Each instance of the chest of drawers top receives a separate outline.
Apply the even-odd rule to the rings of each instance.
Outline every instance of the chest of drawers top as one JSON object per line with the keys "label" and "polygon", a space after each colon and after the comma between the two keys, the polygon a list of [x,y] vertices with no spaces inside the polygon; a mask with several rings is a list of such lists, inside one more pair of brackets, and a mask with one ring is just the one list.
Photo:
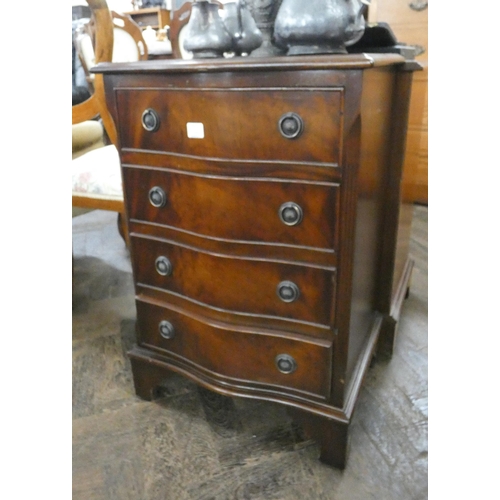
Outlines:
{"label": "chest of drawers top", "polygon": [[[274,164],[318,165],[332,167],[326,178],[331,178],[341,161],[342,151],[342,136],[359,106],[360,71],[375,66],[394,65],[395,61],[404,62],[402,56],[387,54],[370,57],[363,54],[331,57],[327,56],[261,59],[242,58],[207,61],[152,61],[124,64],[100,64],[96,70],[106,75],[106,92],[109,108],[119,126],[119,143],[123,153],[163,153],[199,159],[238,161],[253,165]],[[296,166],[297,177],[301,177],[300,168]],[[145,129],[144,120],[151,122]]]}

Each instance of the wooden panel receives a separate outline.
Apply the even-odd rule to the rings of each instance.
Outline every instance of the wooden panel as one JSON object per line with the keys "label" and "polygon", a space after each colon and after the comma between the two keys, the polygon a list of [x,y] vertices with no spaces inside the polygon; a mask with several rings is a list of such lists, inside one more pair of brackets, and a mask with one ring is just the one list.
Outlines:
{"label": "wooden panel", "polygon": [[[138,284],[155,287],[213,308],[263,316],[280,317],[318,324],[329,325],[331,321],[332,301],[335,285],[335,271],[261,260],[250,260],[221,255],[215,255],[161,240],[155,240],[132,235],[131,239],[132,253],[141,257],[134,262],[136,280]],[[277,295],[277,285],[286,280],[295,283],[300,291],[299,297],[293,302],[283,302]],[[155,260],[161,256],[167,257],[172,265],[171,276],[162,276],[155,270]]]}
{"label": "wooden panel", "polygon": [[[202,236],[230,240],[323,248],[333,250],[337,245],[336,235],[337,231],[335,220],[338,213],[338,185],[326,183],[321,184],[257,178],[243,178],[206,176],[183,173],[179,171],[124,167],[123,172],[125,185],[134,188],[127,191],[127,202],[129,217],[135,221],[147,221],[152,224],[172,227]],[[280,221],[279,208],[286,202],[295,202],[303,211],[303,220],[297,226],[289,226]],[[166,194],[167,202],[164,207],[156,208],[149,203],[148,192],[155,186],[162,188]]]}
{"label": "wooden panel", "polygon": [[392,299],[391,310],[397,294],[399,286],[403,277],[407,263],[409,252],[410,239],[413,213],[413,204],[403,203],[400,209],[399,223],[398,225],[396,247],[394,265],[394,274],[391,295]]}
{"label": "wooden panel", "polygon": [[346,374],[345,378],[348,383],[355,374],[355,367],[370,335],[373,322],[373,310],[377,294],[377,276],[381,265],[378,255],[380,244],[384,205],[388,203],[389,197],[384,190],[384,183],[387,178],[388,164],[396,148],[391,138],[392,119],[391,114],[394,103],[396,84],[396,72],[383,68],[363,72],[363,92],[361,106],[361,149],[358,176],[357,181],[358,185],[356,205],[356,223],[354,236],[352,288],[352,304],[350,318],[349,341]]}
{"label": "wooden panel", "polygon": [[[327,342],[310,342],[278,336],[233,331],[220,325],[207,324],[173,310],[137,301],[138,319],[138,343],[143,346],[162,349],[211,372],[215,376],[231,377],[234,383],[238,380],[242,382],[257,382],[276,387],[291,388],[327,398],[329,391],[329,381],[331,366],[331,344]],[[295,372],[288,374],[280,373],[275,364],[275,358],[280,354],[288,354],[296,360],[297,368]],[[168,321],[174,326],[175,334],[173,339],[164,339],[159,332],[159,323],[164,320]]]}
{"label": "wooden panel", "polygon": [[[259,90],[237,89],[230,91],[213,89],[196,91],[168,89],[150,90],[117,90],[117,106],[120,121],[130,123],[129,127],[121,130],[121,147],[126,148],[173,152],[204,157],[263,160],[322,162],[338,164],[340,155],[340,139],[342,119],[342,101],[343,93],[341,89],[317,90],[313,93],[310,89],[299,90],[263,88]],[[304,123],[303,133],[296,139],[283,138],[277,126],[281,117],[290,111],[300,115]],[[155,132],[146,132],[141,123],[142,112],[148,108],[153,108],[160,116],[160,128]],[[188,138],[187,123],[203,124],[203,138]]]}
{"label": "wooden panel", "polygon": [[428,129],[427,119],[428,99],[428,82],[427,78],[428,72],[426,67],[423,72],[415,74],[410,104],[410,112],[407,141],[405,164],[405,169],[403,178],[402,195],[404,202],[418,202],[426,204],[428,200]]}
{"label": "wooden panel", "polygon": [[369,10],[369,21],[374,22],[387,22],[400,42],[412,45],[417,45],[423,48],[424,52],[415,58],[425,67],[423,71],[415,73],[410,106],[410,111],[402,195],[405,202],[417,202],[427,204],[428,200],[428,146],[427,142],[428,70],[428,8],[417,12],[411,8],[409,0],[372,0]]}

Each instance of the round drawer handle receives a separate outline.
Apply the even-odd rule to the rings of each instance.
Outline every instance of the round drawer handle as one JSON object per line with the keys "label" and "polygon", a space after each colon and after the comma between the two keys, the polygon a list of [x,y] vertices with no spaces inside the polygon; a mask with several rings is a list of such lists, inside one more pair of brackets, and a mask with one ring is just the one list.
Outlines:
{"label": "round drawer handle", "polygon": [[165,206],[167,201],[167,197],[165,191],[161,188],[157,186],[154,186],[154,187],[150,189],[148,196],[151,204],[152,205],[157,208],[160,208]]}
{"label": "round drawer handle", "polygon": [[283,115],[279,120],[278,126],[279,130],[283,137],[290,139],[294,139],[298,137],[302,134],[304,128],[304,124],[302,118],[296,113],[291,112]]}
{"label": "round drawer handle", "polygon": [[160,119],[158,114],[154,109],[148,108],[143,112],[141,120],[142,120],[142,124],[145,130],[149,132],[157,131],[160,125]]}
{"label": "round drawer handle", "polygon": [[300,291],[297,285],[290,281],[281,281],[277,287],[277,294],[280,299],[284,302],[289,303],[293,302],[298,299],[300,295]]}
{"label": "round drawer handle", "polygon": [[303,211],[301,207],[297,204],[293,202],[287,202],[282,204],[279,210],[279,216],[281,221],[285,224],[289,226],[294,226],[300,224],[303,218]]}
{"label": "round drawer handle", "polygon": [[156,271],[161,275],[164,276],[170,276],[172,272],[173,268],[172,264],[168,258],[164,256],[160,256],[156,259],[155,264]]}
{"label": "round drawer handle", "polygon": [[286,374],[290,374],[294,372],[297,368],[297,364],[294,358],[287,354],[279,354],[275,359],[276,366],[280,372]]}
{"label": "round drawer handle", "polygon": [[168,320],[164,320],[159,323],[159,331],[161,336],[166,339],[171,339],[175,336],[175,331],[174,327],[171,322],[167,321]]}

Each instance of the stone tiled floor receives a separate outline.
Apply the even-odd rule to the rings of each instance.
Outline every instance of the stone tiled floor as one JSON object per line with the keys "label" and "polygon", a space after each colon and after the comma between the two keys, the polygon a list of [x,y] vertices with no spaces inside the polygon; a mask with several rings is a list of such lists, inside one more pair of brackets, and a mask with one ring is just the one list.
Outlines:
{"label": "stone tiled floor", "polygon": [[147,403],[135,397],[127,353],[134,341],[134,296],[130,262],[127,251],[118,234],[115,214],[96,211],[73,219],[74,278],[73,283],[73,500],[196,500],[255,499],[304,500],[308,499],[343,500],[425,500],[427,496],[427,207],[415,207],[411,249],[415,264],[410,295],[404,306],[395,353],[391,361],[375,363],[371,368],[361,393],[350,429],[351,445],[347,467],[342,473],[318,462],[318,443],[303,438],[301,430],[292,423],[284,408],[277,404],[221,397],[200,389],[185,379],[175,376],[165,382],[159,400]]}

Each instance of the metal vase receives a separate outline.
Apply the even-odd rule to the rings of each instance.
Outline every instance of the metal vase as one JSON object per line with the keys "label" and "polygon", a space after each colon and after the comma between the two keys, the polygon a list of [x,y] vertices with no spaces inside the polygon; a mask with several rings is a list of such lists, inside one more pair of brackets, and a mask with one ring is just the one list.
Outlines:
{"label": "metal vase", "polygon": [[251,56],[260,57],[284,55],[285,51],[274,43],[274,26],[277,13],[283,0],[246,0],[247,6],[251,13],[255,21],[257,26],[261,32],[263,37],[263,41],[260,47],[252,52]]}
{"label": "metal vase", "polygon": [[191,16],[187,26],[186,38],[184,44],[184,49],[193,53],[193,58],[209,58],[222,57],[224,53],[232,51],[232,37],[227,31],[219,14],[219,6],[207,0],[198,0],[193,2]]}
{"label": "metal vase", "polygon": [[363,34],[365,27],[364,10],[371,0],[283,0],[277,15],[275,25],[275,39],[277,44],[287,49],[287,55],[337,53],[347,53],[346,46],[353,44],[360,39]]}
{"label": "metal vase", "polygon": [[233,50],[236,55],[249,54],[262,45],[263,40],[263,36],[261,32],[246,5],[245,0],[238,0],[238,1],[226,3],[222,12],[222,17],[225,27],[232,37],[233,41]]}

